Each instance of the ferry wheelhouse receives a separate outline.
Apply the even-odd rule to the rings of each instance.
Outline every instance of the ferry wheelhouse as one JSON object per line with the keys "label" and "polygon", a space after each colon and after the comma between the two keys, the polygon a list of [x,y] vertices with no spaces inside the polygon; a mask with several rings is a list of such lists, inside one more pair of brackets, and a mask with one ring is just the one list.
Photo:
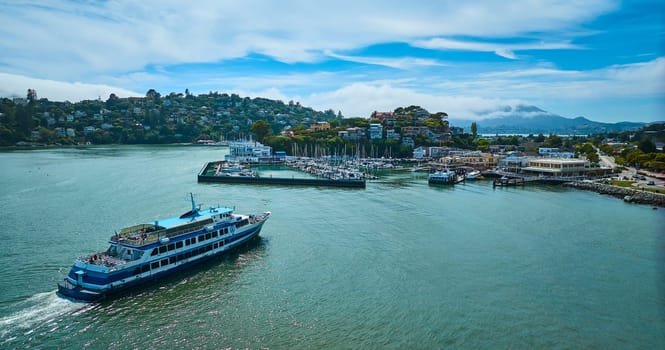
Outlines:
{"label": "ferry wheelhouse", "polygon": [[126,289],[186,268],[221,254],[250,240],[259,234],[265,221],[270,217],[270,212],[249,215],[235,214],[233,208],[223,207],[210,208],[203,210],[197,207],[192,195],[190,194],[192,209],[180,216],[158,220],[151,224],[140,224],[125,228],[110,237],[107,251],[93,253],[87,256],[78,258],[74,263],[67,277],[58,284],[58,292],[63,296],[86,301],[95,301]]}

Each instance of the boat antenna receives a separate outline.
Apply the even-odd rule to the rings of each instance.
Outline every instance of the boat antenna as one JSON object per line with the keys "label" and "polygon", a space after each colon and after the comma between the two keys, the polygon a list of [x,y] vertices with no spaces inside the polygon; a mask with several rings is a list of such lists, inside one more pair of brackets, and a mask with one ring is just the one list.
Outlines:
{"label": "boat antenna", "polygon": [[190,192],[190,199],[192,208],[191,211],[193,213],[197,211],[196,204],[193,195],[194,194]]}

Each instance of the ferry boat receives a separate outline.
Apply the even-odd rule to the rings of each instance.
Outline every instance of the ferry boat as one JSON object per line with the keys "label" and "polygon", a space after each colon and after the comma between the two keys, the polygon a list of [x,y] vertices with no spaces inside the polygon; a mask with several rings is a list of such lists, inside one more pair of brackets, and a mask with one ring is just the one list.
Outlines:
{"label": "ferry boat", "polygon": [[141,224],[127,227],[111,236],[107,250],[76,259],[67,277],[58,284],[58,292],[63,296],[84,301],[96,301],[121,291],[187,268],[193,265],[222,254],[250,240],[259,234],[263,225],[271,214],[270,211],[259,214],[246,215],[234,213],[234,208],[222,207],[210,208],[203,210],[197,207],[192,194],[190,194],[191,210],[179,216],[158,220],[151,224]]}
{"label": "ferry boat", "polygon": [[443,169],[445,170],[440,170],[435,172],[428,175],[428,184],[455,184],[464,181],[464,176],[456,173],[455,171],[447,169]]}

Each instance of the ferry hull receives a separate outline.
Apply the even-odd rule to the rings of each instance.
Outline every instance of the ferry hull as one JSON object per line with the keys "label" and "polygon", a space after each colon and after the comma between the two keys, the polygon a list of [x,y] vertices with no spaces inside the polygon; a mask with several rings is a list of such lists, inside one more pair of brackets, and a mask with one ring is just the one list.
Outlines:
{"label": "ferry hull", "polygon": [[194,266],[210,260],[216,257],[222,256],[231,251],[244,245],[258,236],[262,228],[263,224],[262,222],[254,231],[243,237],[227,249],[208,255],[202,256],[200,258],[177,265],[167,270],[163,271],[144,277],[133,280],[118,286],[115,286],[109,289],[97,291],[86,288],[73,284],[66,279],[58,284],[58,294],[64,297],[86,302],[95,302],[115,295],[119,293],[147,283],[148,282],[160,279],[171,274],[188,269]]}

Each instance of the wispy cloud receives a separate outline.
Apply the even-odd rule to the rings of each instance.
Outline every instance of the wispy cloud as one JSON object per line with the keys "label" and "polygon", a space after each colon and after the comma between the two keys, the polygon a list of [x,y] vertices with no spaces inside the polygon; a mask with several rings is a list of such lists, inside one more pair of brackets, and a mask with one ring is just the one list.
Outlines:
{"label": "wispy cloud", "polygon": [[442,38],[430,38],[432,39],[413,41],[412,46],[438,50],[457,50],[468,51],[493,52],[499,56],[510,59],[517,59],[515,51],[542,50],[580,49],[580,47],[567,41],[558,42],[554,43],[536,42],[513,43],[507,44],[477,41],[468,41],[454,40]]}
{"label": "wispy cloud", "polygon": [[421,67],[446,66],[446,64],[437,60],[411,57],[387,58],[389,57],[369,57],[344,55],[336,54],[330,51],[325,51],[326,56],[346,61],[374,65],[378,65],[398,69],[404,69],[406,70]]}

